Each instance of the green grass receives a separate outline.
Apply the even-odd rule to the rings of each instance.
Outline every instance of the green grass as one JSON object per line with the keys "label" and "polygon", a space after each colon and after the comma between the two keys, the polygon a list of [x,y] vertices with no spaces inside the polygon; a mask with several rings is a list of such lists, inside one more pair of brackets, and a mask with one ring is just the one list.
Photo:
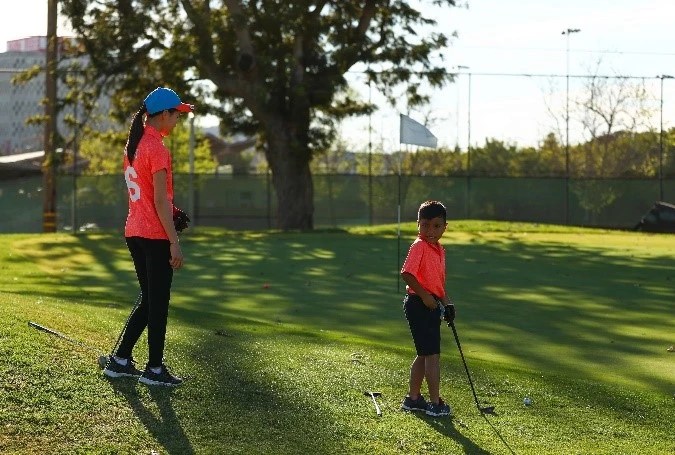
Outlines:
{"label": "green grass", "polygon": [[[330,454],[448,453],[491,454],[662,454],[675,452],[675,355],[665,350],[675,342],[675,237],[555,226],[462,221],[451,223],[443,241],[447,251],[448,289],[458,308],[457,330],[481,400],[496,406],[498,415],[484,418],[477,412],[450,329],[443,329],[442,394],[456,411],[453,419],[433,419],[398,411],[407,387],[408,369],[414,355],[397,288],[398,248],[395,225],[307,233],[195,231],[182,238],[187,267],[175,275],[165,355],[170,366],[189,380],[177,390],[156,390],[129,381],[104,379],[95,365],[96,356],[113,345],[137,294],[131,262],[120,234],[0,235],[0,453],[5,453]],[[33,320],[95,347],[91,351],[27,326]],[[403,225],[400,251],[403,256],[415,234],[414,222]],[[377,418],[366,389],[381,391],[382,418]],[[141,363],[148,359],[144,337],[134,353]],[[521,403],[526,394],[534,400],[529,408]]]}

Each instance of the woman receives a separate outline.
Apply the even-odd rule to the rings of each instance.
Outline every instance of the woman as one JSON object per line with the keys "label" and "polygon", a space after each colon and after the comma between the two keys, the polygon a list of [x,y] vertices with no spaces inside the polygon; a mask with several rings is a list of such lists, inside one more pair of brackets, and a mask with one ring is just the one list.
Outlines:
{"label": "woman", "polygon": [[[182,384],[182,379],[173,375],[163,363],[166,329],[173,271],[182,267],[184,261],[173,219],[173,189],[171,153],[163,144],[163,137],[168,136],[178,122],[181,113],[191,112],[195,106],[183,103],[173,90],[163,87],[158,87],[148,95],[139,111],[135,114],[129,131],[124,158],[124,173],[129,195],[129,209],[125,229],[125,236],[141,289],[141,300],[131,314],[116,352],[111,355],[103,373],[110,377],[138,377],[139,382],[149,385],[176,386]],[[145,371],[137,370],[131,351],[147,326],[149,356]]]}

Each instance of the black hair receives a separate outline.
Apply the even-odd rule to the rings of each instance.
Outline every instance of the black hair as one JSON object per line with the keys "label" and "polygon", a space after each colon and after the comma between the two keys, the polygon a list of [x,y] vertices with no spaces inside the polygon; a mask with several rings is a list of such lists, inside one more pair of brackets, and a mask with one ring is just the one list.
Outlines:
{"label": "black hair", "polygon": [[125,151],[130,164],[133,164],[137,147],[142,137],[144,129],[143,115],[148,112],[144,103],[139,110],[135,113],[129,131]]}
{"label": "black hair", "polygon": [[446,207],[442,203],[438,201],[429,200],[422,203],[419,208],[418,213],[418,221],[422,219],[429,220],[438,217],[442,217],[445,223],[447,215]]}
{"label": "black hair", "polygon": [[[144,131],[143,115],[147,113],[147,109],[144,103],[139,110],[135,113],[129,130],[128,137],[125,149],[125,152],[128,158],[130,164],[132,164],[135,157],[136,150]],[[162,113],[164,111],[160,111],[153,114],[148,114],[149,117],[153,117]],[[172,113],[178,109],[172,108],[166,110]]]}

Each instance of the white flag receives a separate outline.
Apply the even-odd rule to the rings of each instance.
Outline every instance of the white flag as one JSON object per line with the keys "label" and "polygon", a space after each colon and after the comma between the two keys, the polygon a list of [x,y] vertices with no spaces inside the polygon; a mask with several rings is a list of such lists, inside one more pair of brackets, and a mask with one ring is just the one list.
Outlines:
{"label": "white flag", "polygon": [[400,143],[403,143],[433,148],[437,148],[437,139],[426,127],[414,120],[404,114],[400,114]]}

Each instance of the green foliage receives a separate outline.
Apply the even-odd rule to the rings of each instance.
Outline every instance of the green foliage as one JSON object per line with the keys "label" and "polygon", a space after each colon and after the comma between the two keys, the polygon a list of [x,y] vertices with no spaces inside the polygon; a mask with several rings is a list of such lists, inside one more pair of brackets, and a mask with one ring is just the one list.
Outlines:
{"label": "green foliage", "polygon": [[[164,139],[164,143],[172,153],[172,160],[174,173],[190,173],[190,163],[189,156],[190,146],[189,139],[190,133],[187,119],[185,122],[179,123],[169,136]],[[208,142],[200,131],[195,130],[194,165],[194,169],[195,173],[205,173],[209,174],[214,173],[217,163],[211,154],[211,150]]]}
{"label": "green foliage", "polygon": [[[117,174],[121,172],[125,142],[127,133],[119,132],[96,133],[92,131],[82,139],[80,145],[80,156],[89,161],[89,165],[84,172],[89,175],[108,174]],[[171,152],[174,173],[189,173],[190,169],[189,163],[190,137],[188,120],[178,123],[170,135],[164,138],[164,143]],[[216,164],[212,156],[208,142],[200,131],[195,131],[194,166],[195,173],[211,173],[215,171]]]}
{"label": "green foliage", "polygon": [[[470,151],[470,170],[468,170],[469,154],[456,149],[434,149],[422,148],[387,154],[376,146],[370,154],[362,148],[357,154],[349,153],[343,145],[331,148],[327,154],[318,157],[313,166],[314,172],[355,172],[362,175],[375,175],[398,174],[400,157],[401,172],[405,175],[450,176],[466,175],[500,177],[565,177],[565,146],[550,132],[537,147],[522,147],[515,143],[507,144],[497,139],[487,139],[483,145],[473,146]],[[570,177],[575,178],[653,178],[658,176],[660,144],[658,134],[652,131],[637,133],[620,132],[570,147]],[[668,151],[675,149],[675,128],[664,132],[664,175],[672,175],[675,158],[675,154]]]}

